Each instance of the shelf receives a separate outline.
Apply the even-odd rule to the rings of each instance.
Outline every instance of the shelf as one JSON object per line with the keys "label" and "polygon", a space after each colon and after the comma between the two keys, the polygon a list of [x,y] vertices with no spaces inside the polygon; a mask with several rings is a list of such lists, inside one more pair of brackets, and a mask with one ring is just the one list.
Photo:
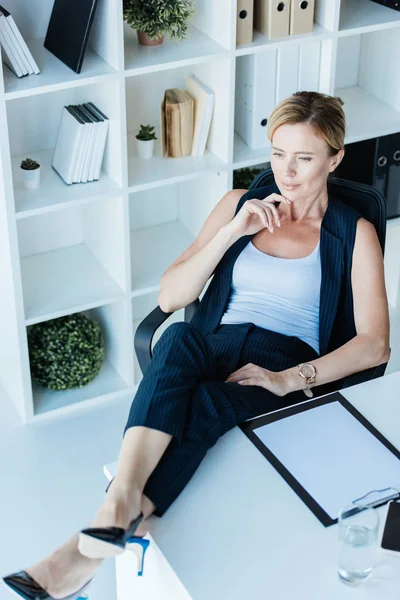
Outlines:
{"label": "shelf", "polygon": [[125,70],[125,75],[128,76],[155,71],[163,70],[188,64],[193,64],[207,60],[211,57],[216,55],[227,54],[227,50],[222,46],[207,36],[194,26],[189,26],[188,31],[187,39],[180,41],[170,39],[166,37],[161,45],[152,47],[141,46],[138,42],[136,31],[132,30],[128,25],[124,24]]}
{"label": "shelf", "polygon": [[86,52],[81,73],[77,74],[73,71],[46,49],[43,46],[44,39],[25,40],[31,52],[41,71],[41,74],[17,78],[7,67],[3,68],[4,75],[5,95],[6,100],[24,97],[72,87],[95,83],[117,75],[116,71],[98,55],[88,48]]}
{"label": "shelf", "polygon": [[15,205],[16,209],[16,218],[20,219],[34,215],[65,208],[72,205],[97,200],[116,193],[121,189],[103,170],[99,180],[90,183],[67,185],[51,166],[54,149],[29,153],[30,157],[38,161],[41,166],[41,179],[39,187],[33,190],[25,189],[23,185],[20,164],[22,159],[26,158],[26,154],[12,158],[12,163]]}
{"label": "shelf", "polygon": [[257,30],[254,30],[253,35],[253,41],[249,44],[236,46],[235,54],[238,56],[257,52],[269,49],[277,48],[287,44],[298,44],[307,41],[318,41],[332,37],[332,33],[317,23],[314,23],[313,32],[308,34],[286,36],[281,38],[271,39]]}
{"label": "shelf", "polygon": [[339,29],[339,36],[361,33],[377,30],[381,30],[396,27],[400,27],[400,12],[371,1],[349,0],[342,0]]}
{"label": "shelf", "polygon": [[400,131],[400,113],[395,110],[382,101],[367,92],[359,86],[355,86],[347,88],[335,89],[334,95],[341,97],[344,102],[343,108],[345,112],[347,124],[347,134],[344,142],[347,144],[363,140],[386,135]]}
{"label": "shelf", "polygon": [[169,158],[161,156],[160,134],[159,129],[156,128],[157,141],[155,143],[155,149],[154,156],[150,159],[140,159],[136,153],[136,143],[135,134],[128,134],[128,167],[130,191],[149,188],[193,178],[205,171],[213,171],[226,168],[226,164],[222,160],[206,149],[204,156],[195,158],[189,156],[181,158]]}
{"label": "shelf", "polygon": [[195,238],[179,221],[174,221],[138,230],[131,231],[131,257],[132,283],[133,291],[136,295],[140,293],[146,293],[158,289],[161,277],[163,273],[171,264],[186,248],[192,244]]}
{"label": "shelf", "polygon": [[237,169],[251,166],[270,161],[271,155],[271,148],[268,141],[268,147],[259,149],[254,149],[249,148],[242,138],[235,132],[234,137],[234,148],[233,169]]}
{"label": "shelf", "polygon": [[120,299],[123,294],[122,290],[84,244],[78,244],[70,247],[55,250],[21,259],[21,265],[26,325],[58,317],[68,313],[81,311],[93,306]]}
{"label": "shelf", "polygon": [[112,400],[119,396],[134,392],[134,388],[128,385],[119,375],[108,360],[105,360],[99,373],[93,381],[82,388],[77,388],[69,390],[53,391],[33,383],[32,388],[33,392],[34,412],[35,417],[46,415],[53,415],[61,412],[66,412],[77,407],[76,405],[88,406],[91,404]]}

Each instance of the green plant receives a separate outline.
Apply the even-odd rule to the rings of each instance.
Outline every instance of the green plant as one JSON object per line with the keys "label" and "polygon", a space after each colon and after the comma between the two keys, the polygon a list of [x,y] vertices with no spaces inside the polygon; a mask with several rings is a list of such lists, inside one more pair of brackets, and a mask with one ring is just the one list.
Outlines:
{"label": "green plant", "polygon": [[157,138],[154,132],[154,126],[146,125],[140,125],[140,130],[136,137],[139,140],[145,141],[156,140]]}
{"label": "green plant", "polygon": [[40,166],[40,164],[34,160],[30,158],[25,158],[27,159],[22,160],[20,167],[25,170],[34,170],[39,168]]}
{"label": "green plant", "polygon": [[233,171],[233,189],[249,189],[252,182],[257,175],[266,168],[259,168],[255,167],[253,168],[244,168],[237,170]]}
{"label": "green plant", "polygon": [[91,381],[98,375],[104,360],[104,342],[102,332],[99,324],[80,312],[75,314],[66,316],[33,325],[28,329],[28,341],[30,364],[32,376],[38,384],[55,391],[83,387]]}
{"label": "green plant", "polygon": [[125,21],[134,29],[142,32],[146,34],[154,41],[166,34],[175,39],[182,39],[186,38],[187,30],[187,19],[195,12],[194,0],[123,0],[123,16]]}

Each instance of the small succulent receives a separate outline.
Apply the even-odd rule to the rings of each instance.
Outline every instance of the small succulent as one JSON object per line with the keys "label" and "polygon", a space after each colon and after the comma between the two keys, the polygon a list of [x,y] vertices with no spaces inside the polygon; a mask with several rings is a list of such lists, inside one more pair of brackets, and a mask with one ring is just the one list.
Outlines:
{"label": "small succulent", "polygon": [[25,170],[35,170],[39,168],[40,166],[40,164],[36,161],[30,158],[25,158],[27,159],[22,160],[20,167]]}
{"label": "small succulent", "polygon": [[154,126],[146,125],[140,125],[140,130],[136,137],[139,140],[145,141],[156,140],[157,138],[154,131]]}

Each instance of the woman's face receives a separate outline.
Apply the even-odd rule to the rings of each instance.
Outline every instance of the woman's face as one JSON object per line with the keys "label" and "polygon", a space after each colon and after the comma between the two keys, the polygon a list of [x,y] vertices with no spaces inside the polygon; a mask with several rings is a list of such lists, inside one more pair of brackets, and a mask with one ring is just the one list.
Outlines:
{"label": "woman's face", "polygon": [[336,168],[343,156],[345,151],[341,150],[334,156],[329,156],[327,143],[321,138],[316,136],[310,124],[306,123],[299,124],[285,124],[276,129],[272,141],[272,148],[271,167],[275,177],[275,181],[283,195],[294,201],[306,199],[313,195],[317,195],[326,188],[327,175]]}

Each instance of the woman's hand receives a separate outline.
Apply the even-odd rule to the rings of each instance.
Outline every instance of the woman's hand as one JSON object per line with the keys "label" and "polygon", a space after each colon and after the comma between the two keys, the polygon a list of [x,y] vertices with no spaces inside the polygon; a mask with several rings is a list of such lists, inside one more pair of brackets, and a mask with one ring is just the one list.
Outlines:
{"label": "woman's hand", "polygon": [[285,371],[275,372],[250,363],[229,375],[225,382],[236,383],[243,385],[258,386],[262,387],[278,396],[284,396],[290,392],[293,391],[290,378]]}
{"label": "woman's hand", "polygon": [[292,201],[278,194],[274,193],[262,200],[256,199],[250,199],[245,202],[237,214],[227,226],[234,234],[240,237],[247,235],[253,235],[262,229],[266,228],[272,233],[274,230],[274,225],[280,226],[280,221],[286,217],[281,212],[274,204],[274,202],[284,202],[291,205]]}

